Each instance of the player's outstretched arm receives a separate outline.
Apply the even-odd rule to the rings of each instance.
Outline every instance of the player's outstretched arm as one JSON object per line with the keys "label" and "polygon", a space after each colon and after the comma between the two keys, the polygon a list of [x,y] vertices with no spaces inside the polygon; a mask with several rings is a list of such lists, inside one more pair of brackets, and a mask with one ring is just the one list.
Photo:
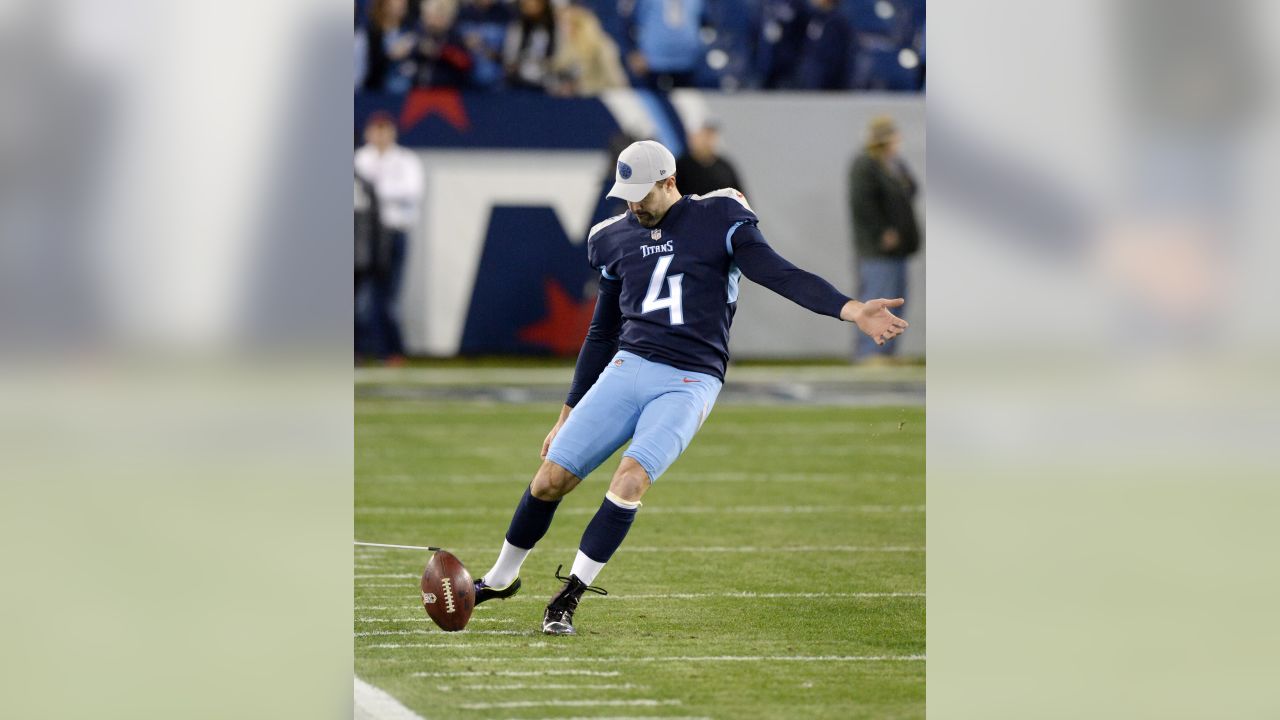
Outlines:
{"label": "player's outstretched arm", "polygon": [[735,226],[731,236],[734,262],[746,277],[801,306],[814,312],[832,317],[841,318],[844,307],[851,299],[820,277],[797,267],[779,255],[768,244],[754,223]]}
{"label": "player's outstretched arm", "polygon": [[896,299],[876,299],[863,303],[856,300],[849,300],[841,309],[840,318],[845,321],[855,323],[861,331],[871,337],[879,346],[904,332],[908,325],[906,321],[892,314],[888,309],[902,306],[905,302],[903,298]]}

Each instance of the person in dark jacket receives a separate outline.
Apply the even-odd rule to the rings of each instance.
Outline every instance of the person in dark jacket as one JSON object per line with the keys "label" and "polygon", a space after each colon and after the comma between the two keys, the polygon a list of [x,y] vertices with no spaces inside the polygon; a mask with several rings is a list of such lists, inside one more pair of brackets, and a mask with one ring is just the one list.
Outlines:
{"label": "person in dark jacket", "polygon": [[[855,159],[850,172],[850,203],[856,248],[858,297],[864,299],[883,297],[909,299],[907,284],[907,261],[920,247],[920,237],[913,201],[917,191],[915,179],[898,153],[901,139],[898,129],[890,117],[880,116],[870,122],[864,151]],[[883,363],[890,360],[895,348],[862,342],[859,338],[855,357],[860,361]]]}
{"label": "person in dark jacket", "polygon": [[734,167],[718,153],[719,135],[719,127],[716,121],[708,119],[696,130],[688,135],[687,152],[677,160],[676,172],[681,190],[687,194],[702,195],[724,188],[734,188],[746,195],[746,191]]}

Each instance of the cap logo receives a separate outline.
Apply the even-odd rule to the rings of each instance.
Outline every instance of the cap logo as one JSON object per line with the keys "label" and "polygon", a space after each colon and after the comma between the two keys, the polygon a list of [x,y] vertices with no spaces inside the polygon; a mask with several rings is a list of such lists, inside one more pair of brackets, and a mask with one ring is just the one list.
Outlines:
{"label": "cap logo", "polygon": [[627,181],[632,175],[632,168],[624,162],[618,161],[618,173],[620,178]]}

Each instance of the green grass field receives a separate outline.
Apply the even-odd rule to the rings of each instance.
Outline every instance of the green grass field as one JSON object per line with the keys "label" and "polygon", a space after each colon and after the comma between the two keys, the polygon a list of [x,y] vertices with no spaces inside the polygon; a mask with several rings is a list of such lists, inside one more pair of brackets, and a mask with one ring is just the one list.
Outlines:
{"label": "green grass field", "polygon": [[[552,577],[558,563],[571,564],[583,528],[598,506],[619,456],[612,458],[562,503],[551,530],[524,565],[520,595],[478,607],[465,633],[439,632],[421,607],[417,583],[429,554],[407,549],[355,548],[355,669],[358,677],[384,690],[425,719],[480,710],[479,717],[923,718],[925,696],[924,409],[718,405],[688,451],[651,490],[624,545],[596,581],[610,596],[586,595],[577,614],[578,637],[548,637],[539,633],[542,608],[560,584]],[[492,564],[516,502],[539,462],[537,452],[559,406],[357,400],[355,539],[371,542],[449,547],[478,576]]]}

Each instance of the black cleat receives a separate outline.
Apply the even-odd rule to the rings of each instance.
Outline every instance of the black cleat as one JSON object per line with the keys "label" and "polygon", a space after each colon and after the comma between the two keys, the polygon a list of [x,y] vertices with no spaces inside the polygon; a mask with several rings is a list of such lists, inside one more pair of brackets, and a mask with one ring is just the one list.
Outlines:
{"label": "black cleat", "polygon": [[584,592],[589,591],[607,596],[606,590],[586,585],[575,575],[571,575],[567,578],[561,575],[562,566],[557,567],[556,578],[565,582],[565,585],[557,595],[552,598],[544,613],[543,632],[549,635],[577,635],[573,623],[573,615]]}
{"label": "black cleat", "polygon": [[475,582],[475,599],[474,604],[478,605],[491,599],[506,599],[511,597],[517,593],[521,586],[521,580],[517,577],[513,582],[506,587],[501,589],[492,588],[486,584],[484,578]]}

